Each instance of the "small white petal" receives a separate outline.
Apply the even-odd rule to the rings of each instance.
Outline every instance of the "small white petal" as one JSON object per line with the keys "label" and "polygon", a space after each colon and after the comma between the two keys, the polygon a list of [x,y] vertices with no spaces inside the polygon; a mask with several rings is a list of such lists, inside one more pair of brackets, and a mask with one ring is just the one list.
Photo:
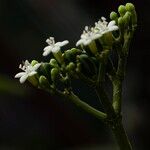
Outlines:
{"label": "small white petal", "polygon": [[20,79],[20,83],[24,83],[28,77],[28,75],[27,74],[23,75]]}
{"label": "small white petal", "polygon": [[83,44],[86,46],[89,45],[92,41],[93,40],[88,39],[90,40],[86,40]]}
{"label": "small white petal", "polygon": [[40,66],[41,64],[39,62],[37,65],[36,63],[33,67],[34,70],[37,70]]}
{"label": "small white petal", "polygon": [[53,46],[46,46],[44,49],[44,51],[46,51],[53,48],[51,47]]}
{"label": "small white petal", "polygon": [[70,42],[67,40],[66,40],[62,42],[58,42],[54,45],[61,47],[66,45]]}
{"label": "small white petal", "polygon": [[23,72],[21,72],[17,74],[16,73],[15,78],[19,78],[25,75],[27,73]]}
{"label": "small white petal", "polygon": [[109,31],[115,31],[119,29],[118,26],[113,26],[109,28]]}
{"label": "small white petal", "polygon": [[52,50],[53,53],[58,53],[56,52],[60,51],[60,47],[59,46],[55,46]]}
{"label": "small white petal", "polygon": [[29,73],[28,76],[32,76],[38,73],[35,71],[33,71]]}
{"label": "small white petal", "polygon": [[101,19],[104,21],[106,21],[106,18],[102,16]]}
{"label": "small white petal", "polygon": [[51,54],[51,49],[48,49],[43,52],[43,56],[47,56],[50,52]]}
{"label": "small white petal", "polygon": [[110,21],[108,25],[108,28],[114,26],[116,24],[114,20],[112,21]]}
{"label": "small white petal", "polygon": [[78,46],[82,44],[83,44],[83,39],[79,39],[81,40],[77,41],[76,46]]}

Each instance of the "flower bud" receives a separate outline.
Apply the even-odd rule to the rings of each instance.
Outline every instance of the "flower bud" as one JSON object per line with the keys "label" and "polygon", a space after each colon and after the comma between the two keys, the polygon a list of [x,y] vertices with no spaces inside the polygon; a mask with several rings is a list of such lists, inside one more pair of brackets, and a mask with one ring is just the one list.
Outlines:
{"label": "flower bud", "polygon": [[56,80],[59,76],[59,70],[57,68],[53,68],[51,71],[51,79],[54,83]]}
{"label": "flower bud", "polygon": [[115,20],[115,22],[117,18],[118,20],[118,14],[117,13],[113,11],[113,12],[110,13],[110,18],[111,20]]}
{"label": "flower bud", "polygon": [[75,62],[76,60],[76,56],[82,53],[82,51],[78,49],[74,48],[73,48],[70,50],[65,51],[63,56],[65,60],[65,61],[70,62]]}
{"label": "flower bud", "polygon": [[120,15],[120,16],[124,16],[125,12],[126,14],[126,9],[124,5],[120,5],[118,9],[118,11]]}
{"label": "flower bud", "polygon": [[76,72],[80,72],[81,70],[81,63],[79,61],[77,64]]}
{"label": "flower bud", "polygon": [[33,66],[39,63],[37,62],[39,61],[34,60],[32,60],[31,65]]}
{"label": "flower bud", "polygon": [[126,26],[130,24],[131,13],[127,11],[123,17],[123,20]]}
{"label": "flower bud", "polygon": [[132,23],[134,27],[135,26],[137,25],[137,16],[134,5],[131,3],[127,3],[126,6],[125,6],[127,11],[131,12]]}
{"label": "flower bud", "polygon": [[41,75],[39,79],[40,87],[48,89],[49,87],[50,89],[50,85],[46,77],[42,75]]}
{"label": "flower bud", "polygon": [[123,17],[119,17],[118,20],[118,24],[121,34],[123,34],[124,30],[124,22]]}
{"label": "flower bud", "polygon": [[135,8],[133,4],[131,3],[127,3],[125,7],[127,11],[133,12],[134,10],[135,12]]}
{"label": "flower bud", "polygon": [[57,67],[55,68],[59,67],[57,61],[56,60],[52,58],[50,61],[50,65],[53,67]]}
{"label": "flower bud", "polygon": [[75,69],[75,64],[72,62],[70,62],[68,66],[67,64],[66,70],[71,71]]}
{"label": "flower bud", "polygon": [[83,52],[81,50],[76,48],[73,48],[70,50],[73,55],[81,54]]}

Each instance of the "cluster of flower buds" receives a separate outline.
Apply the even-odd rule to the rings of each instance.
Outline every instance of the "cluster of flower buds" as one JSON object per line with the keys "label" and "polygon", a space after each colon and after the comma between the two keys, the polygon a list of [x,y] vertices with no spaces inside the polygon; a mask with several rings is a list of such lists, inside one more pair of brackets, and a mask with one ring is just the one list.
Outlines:
{"label": "cluster of flower buds", "polygon": [[124,37],[126,36],[131,33],[130,32],[130,31],[134,31],[137,25],[137,16],[134,5],[132,3],[128,3],[124,6],[125,5],[120,5],[118,9],[118,13],[114,12],[111,12],[110,17],[110,19],[114,20],[118,26],[120,31],[120,38],[122,37],[126,38]]}
{"label": "cluster of flower buds", "polygon": [[71,88],[71,80],[74,78],[80,79],[81,78],[85,79],[88,78],[96,81],[98,77],[99,69],[100,65],[107,62],[107,59],[116,41],[122,42],[120,39],[130,35],[131,31],[135,29],[137,22],[136,12],[133,4],[127,3],[124,7],[122,4],[118,9],[119,15],[115,12],[111,12],[110,17],[111,21],[109,22],[106,21],[106,18],[102,17],[98,22],[96,22],[94,27],[90,27],[86,26],[81,36],[81,39],[77,41],[76,46],[81,48],[73,48],[65,51],[61,51],[61,48],[70,42],[67,40],[60,42],[55,42],[54,37],[51,37],[46,40],[48,46],[44,47],[43,56],[48,56],[51,52],[53,55],[49,62],[43,62],[39,63],[34,60],[30,63],[26,60],[19,68],[24,71],[16,74],[15,78],[20,78],[20,83],[24,83],[27,80],[35,86],[49,91],[53,93],[57,89],[63,90],[67,88]]}

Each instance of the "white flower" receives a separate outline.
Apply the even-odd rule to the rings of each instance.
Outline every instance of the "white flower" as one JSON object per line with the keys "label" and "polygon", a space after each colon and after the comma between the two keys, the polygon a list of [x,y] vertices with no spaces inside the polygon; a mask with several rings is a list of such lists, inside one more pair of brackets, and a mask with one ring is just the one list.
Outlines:
{"label": "white flower", "polygon": [[90,28],[87,26],[86,26],[84,31],[83,32],[81,36],[81,38],[78,42],[77,40],[76,46],[82,45],[83,44],[85,46],[89,45],[92,41],[97,39],[101,37],[105,34],[109,32],[111,32],[117,30],[118,30],[118,26],[115,23],[115,21],[110,21],[109,23],[105,20],[107,19],[103,17],[102,16],[100,21],[99,19],[99,21],[95,23],[95,27]]}
{"label": "white flower", "polygon": [[20,78],[20,83],[24,83],[29,76],[32,76],[36,74],[37,72],[36,71],[40,66],[42,64],[38,63],[33,66],[30,64],[28,60],[27,60],[22,64],[24,64],[23,67],[21,63],[19,66],[19,68],[25,72],[21,72],[15,75],[15,78]]}
{"label": "white flower", "polygon": [[100,19],[99,21],[95,23],[95,31],[97,34],[101,34],[101,36],[109,32],[115,31],[119,29],[114,20],[109,22],[110,23],[107,22],[105,17],[101,17],[101,21]]}
{"label": "white flower", "polygon": [[92,41],[98,38],[100,37],[98,36],[101,36],[96,33],[95,33],[94,29],[95,30],[94,28],[90,28],[87,26],[85,26],[85,30],[83,32],[81,36],[81,38],[78,42],[77,40],[76,46],[78,46],[82,44],[85,46],[89,45]]}
{"label": "white flower", "polygon": [[50,38],[45,41],[50,45],[44,48],[43,56],[47,56],[48,54],[52,52],[53,53],[58,53],[56,52],[60,51],[61,47],[69,43],[69,41],[67,40],[60,42],[55,43],[54,37],[48,37]]}

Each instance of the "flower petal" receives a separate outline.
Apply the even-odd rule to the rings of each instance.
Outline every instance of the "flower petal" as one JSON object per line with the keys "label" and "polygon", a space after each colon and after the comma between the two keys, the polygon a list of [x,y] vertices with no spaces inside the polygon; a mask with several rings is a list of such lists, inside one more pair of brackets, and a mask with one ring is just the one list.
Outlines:
{"label": "flower petal", "polygon": [[43,52],[43,56],[47,56],[51,51],[51,49],[48,49]]}
{"label": "flower petal", "polygon": [[56,46],[52,49],[52,53],[58,53],[56,52],[60,51],[60,47],[58,46]]}
{"label": "flower petal", "polygon": [[52,48],[52,46],[46,46],[44,49],[44,51],[51,50]]}
{"label": "flower petal", "polygon": [[84,40],[83,39],[79,39],[81,40],[77,41],[76,46],[78,46],[84,43]]}
{"label": "flower petal", "polygon": [[110,21],[108,25],[108,28],[114,26],[116,24],[114,20],[112,21]]}
{"label": "flower petal", "polygon": [[109,31],[115,31],[119,29],[118,26],[113,26],[109,28]]}
{"label": "flower petal", "polygon": [[93,41],[90,39],[87,40],[83,42],[85,43],[83,43],[86,47],[88,45]]}
{"label": "flower petal", "polygon": [[16,73],[15,78],[19,78],[25,75],[27,73],[23,72],[21,72],[17,74]]}
{"label": "flower petal", "polygon": [[36,74],[38,72],[35,71],[33,71],[29,73],[28,76],[32,76]]}
{"label": "flower petal", "polygon": [[25,82],[28,77],[28,75],[26,74],[24,75],[20,78],[20,82],[21,84]]}
{"label": "flower petal", "polygon": [[33,67],[34,72],[36,70],[40,67],[41,63],[37,63],[39,64],[35,64]]}
{"label": "flower petal", "polygon": [[70,42],[68,40],[64,40],[66,41],[58,42],[54,45],[61,47],[66,45]]}

